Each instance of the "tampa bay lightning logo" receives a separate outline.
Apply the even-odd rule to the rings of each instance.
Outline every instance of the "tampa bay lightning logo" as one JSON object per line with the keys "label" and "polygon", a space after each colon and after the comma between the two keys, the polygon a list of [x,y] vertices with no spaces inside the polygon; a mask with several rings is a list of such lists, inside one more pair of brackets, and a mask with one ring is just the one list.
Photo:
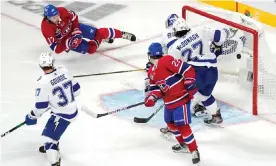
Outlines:
{"label": "tampa bay lightning logo", "polygon": [[178,15],[174,14],[172,14],[168,16],[166,23],[166,27],[169,27],[173,25],[175,21],[179,18]]}

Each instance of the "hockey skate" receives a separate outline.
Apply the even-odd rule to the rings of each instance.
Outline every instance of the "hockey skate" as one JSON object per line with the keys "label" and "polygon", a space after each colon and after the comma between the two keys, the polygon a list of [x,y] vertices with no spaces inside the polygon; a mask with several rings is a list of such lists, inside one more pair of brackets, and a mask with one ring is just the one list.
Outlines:
{"label": "hockey skate", "polygon": [[[39,147],[39,152],[42,153],[46,153],[45,146],[44,145]],[[59,142],[57,145],[57,149],[59,152]]]}
{"label": "hockey skate", "polygon": [[125,39],[132,41],[136,41],[136,36],[134,34],[122,31],[122,38]]}
{"label": "hockey skate", "polygon": [[173,152],[178,153],[190,153],[190,151],[188,149],[187,145],[184,143],[180,143],[182,144],[177,144],[172,146],[172,148]]}
{"label": "hockey skate", "polygon": [[163,127],[165,128],[160,128],[160,132],[164,134],[171,133],[170,129],[167,127]]}
{"label": "hockey skate", "polygon": [[51,165],[52,166],[62,166],[60,165],[61,161],[61,158],[59,158],[59,161]]}
{"label": "hockey skate", "polygon": [[191,153],[192,155],[192,161],[194,165],[198,165],[200,161],[200,155],[198,150],[196,150]]}
{"label": "hockey skate", "polygon": [[204,119],[204,123],[209,124],[219,124],[223,122],[223,120],[219,109],[216,114],[212,115],[212,117],[210,118],[206,118]]}
{"label": "hockey skate", "polygon": [[207,115],[208,113],[205,107],[199,104],[196,104],[193,109],[194,113],[193,114],[194,117],[199,117]]}
{"label": "hockey skate", "polygon": [[161,135],[160,135],[163,139],[174,142],[175,141],[174,136],[170,129],[167,127],[163,127],[165,128],[160,128]]}
{"label": "hockey skate", "polygon": [[114,39],[107,39],[103,40],[103,42],[111,44],[114,42]]}

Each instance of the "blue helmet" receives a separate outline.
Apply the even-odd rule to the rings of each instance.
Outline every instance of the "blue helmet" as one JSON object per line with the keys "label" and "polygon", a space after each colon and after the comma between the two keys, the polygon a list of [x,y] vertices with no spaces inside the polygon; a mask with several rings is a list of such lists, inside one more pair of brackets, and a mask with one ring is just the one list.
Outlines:
{"label": "blue helmet", "polygon": [[55,15],[59,14],[58,10],[55,6],[51,5],[48,5],[44,7],[44,17],[45,15],[48,19],[49,18],[53,16],[57,16]]}
{"label": "blue helmet", "polygon": [[163,48],[161,44],[159,43],[153,43],[149,46],[148,51],[148,56],[149,54],[150,58],[157,59],[163,56],[164,52],[163,54]]}
{"label": "blue helmet", "polygon": [[173,23],[180,17],[176,14],[170,14],[167,19],[165,23],[165,27],[167,28],[173,25]]}

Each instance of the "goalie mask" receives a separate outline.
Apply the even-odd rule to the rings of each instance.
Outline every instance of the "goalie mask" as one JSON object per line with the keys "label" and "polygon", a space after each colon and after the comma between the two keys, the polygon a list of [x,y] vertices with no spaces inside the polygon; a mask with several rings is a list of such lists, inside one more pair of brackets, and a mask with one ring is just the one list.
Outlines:
{"label": "goalie mask", "polygon": [[165,23],[165,27],[167,28],[172,26],[174,23],[179,17],[177,14],[170,14],[167,19]]}
{"label": "goalie mask", "polygon": [[191,29],[189,28],[188,27],[185,20],[183,18],[179,18],[174,22],[173,27],[174,34],[175,33],[181,31],[187,31]]}

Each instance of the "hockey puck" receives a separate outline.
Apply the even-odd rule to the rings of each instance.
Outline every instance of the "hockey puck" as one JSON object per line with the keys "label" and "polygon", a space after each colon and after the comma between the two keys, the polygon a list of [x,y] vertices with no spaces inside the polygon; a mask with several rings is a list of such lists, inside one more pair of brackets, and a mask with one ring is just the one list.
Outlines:
{"label": "hockey puck", "polygon": [[237,54],[236,57],[237,55],[237,59],[241,59],[241,54]]}

